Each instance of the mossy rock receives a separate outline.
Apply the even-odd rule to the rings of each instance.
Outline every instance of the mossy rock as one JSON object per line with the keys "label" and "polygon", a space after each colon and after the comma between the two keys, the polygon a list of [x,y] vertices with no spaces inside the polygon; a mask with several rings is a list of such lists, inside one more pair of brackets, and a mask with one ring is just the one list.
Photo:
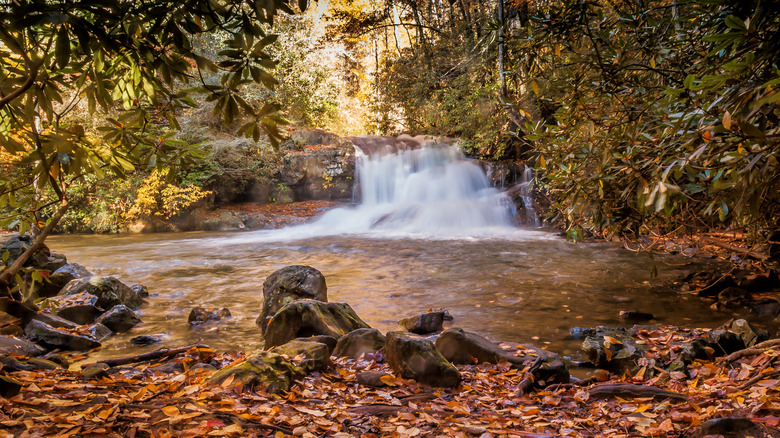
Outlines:
{"label": "mossy rock", "polygon": [[94,277],[80,278],[72,280],[61,290],[60,294],[65,296],[77,294],[81,292],[85,292],[98,297],[97,305],[104,309],[109,309],[118,304],[122,304],[133,310],[138,309],[143,303],[142,298],[128,286],[113,277],[104,277],[92,276]]}
{"label": "mossy rock", "polygon": [[289,391],[295,379],[304,376],[303,370],[294,366],[291,361],[274,352],[260,352],[237,364],[218,370],[208,379],[211,384],[221,384],[233,375],[234,383],[242,383],[244,387],[248,389],[264,391],[271,394],[285,393]]}
{"label": "mossy rock", "polygon": [[387,333],[385,347],[386,359],[391,369],[405,378],[413,379],[422,384],[440,387],[455,387],[461,382],[461,376],[457,369],[443,356],[437,351],[432,341],[424,337],[406,332],[397,331]]}
{"label": "mossy rock", "polygon": [[300,368],[306,373],[316,372],[327,368],[330,364],[330,348],[324,343],[310,341],[305,338],[297,338],[285,344],[274,348],[272,352],[285,356],[291,360],[295,366]]}
{"label": "mossy rock", "polygon": [[283,307],[296,300],[310,299],[327,302],[327,287],[324,275],[318,270],[312,267],[301,265],[291,265],[277,270],[267,277],[263,284],[263,305],[261,314],[256,321],[265,334],[269,320]]}
{"label": "mossy rock", "polygon": [[265,335],[265,348],[270,348],[282,345],[296,338],[322,335],[331,336],[337,339],[356,329],[369,327],[363,320],[359,318],[353,309],[347,303],[329,303],[313,300],[297,300],[286,305],[277,312],[269,322]]}
{"label": "mossy rock", "polygon": [[333,352],[334,356],[351,358],[355,359],[359,358],[362,354],[375,353],[384,349],[386,340],[384,335],[376,329],[370,328],[361,328],[351,332],[339,339]]}

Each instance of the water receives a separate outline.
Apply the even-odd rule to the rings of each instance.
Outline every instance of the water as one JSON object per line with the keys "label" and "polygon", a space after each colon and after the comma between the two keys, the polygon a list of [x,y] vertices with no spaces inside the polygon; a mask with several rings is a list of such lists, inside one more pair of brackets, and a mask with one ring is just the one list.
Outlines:
{"label": "water", "polygon": [[[109,339],[99,356],[133,354],[161,346],[137,347],[128,343],[129,338],[143,334],[166,334],[165,347],[201,341],[217,349],[251,351],[262,347],[261,331],[254,322],[262,307],[262,282],[275,270],[290,264],[310,265],[325,273],[330,301],[347,301],[367,323],[383,331],[395,330],[399,319],[432,309],[446,308],[455,317],[453,324],[497,340],[535,343],[568,355],[576,354],[579,342],[564,339],[572,326],[618,325],[619,310],[637,309],[654,314],[659,322],[691,326],[717,326],[731,315],[711,314],[707,302],[673,293],[656,292],[640,284],[649,277],[653,261],[645,254],[635,254],[610,244],[572,244],[552,233],[536,229],[520,229],[513,224],[514,209],[506,196],[489,185],[484,174],[452,148],[439,147],[358,156],[360,205],[332,210],[312,224],[273,231],[101,236],[54,236],[48,242],[51,248],[100,275],[113,275],[128,283],[145,283],[153,295],[139,313],[144,322],[129,332]],[[190,328],[186,318],[193,306],[229,307],[234,317],[223,323]],[[685,267],[666,266],[659,263],[662,277],[671,278],[686,271]]]}

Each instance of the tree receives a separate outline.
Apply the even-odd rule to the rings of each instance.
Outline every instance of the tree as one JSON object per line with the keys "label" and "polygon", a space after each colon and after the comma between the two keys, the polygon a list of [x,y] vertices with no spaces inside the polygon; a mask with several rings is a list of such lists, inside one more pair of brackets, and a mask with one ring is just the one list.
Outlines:
{"label": "tree", "polygon": [[[179,166],[199,158],[192,148],[155,128],[155,122],[178,130],[177,111],[194,104],[193,94],[205,95],[208,102],[214,102],[214,113],[221,115],[227,126],[242,116],[241,134],[258,139],[265,133],[274,145],[281,137],[276,125],[284,121],[274,113],[279,108],[271,102],[248,102],[240,96],[240,86],[253,81],[271,89],[277,83],[268,71],[276,65],[265,50],[277,37],[267,32],[278,12],[294,13],[290,0],[255,1],[199,0],[108,0],[99,2],[84,0],[0,0],[0,143],[8,172],[0,183],[0,210],[10,214],[0,219],[0,227],[15,223],[22,234],[32,227],[36,235],[35,243],[0,275],[0,287],[7,290],[30,255],[37,251],[68,209],[68,189],[74,180],[88,174],[120,176],[140,166],[169,168],[171,176]],[[216,63],[200,53],[193,43],[197,37],[216,34],[223,35],[225,47]],[[108,116],[98,129],[69,116],[82,99],[86,100],[89,114]],[[56,206],[49,218],[43,217],[43,210]],[[221,80],[217,84],[208,81],[216,72]],[[304,11],[308,0],[298,0],[298,7]]]}

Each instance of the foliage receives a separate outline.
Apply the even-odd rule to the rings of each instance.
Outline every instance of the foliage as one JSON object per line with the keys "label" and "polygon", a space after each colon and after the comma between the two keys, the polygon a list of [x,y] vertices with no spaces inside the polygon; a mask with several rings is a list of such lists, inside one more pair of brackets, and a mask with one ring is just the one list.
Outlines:
{"label": "foliage", "polygon": [[126,217],[131,220],[147,217],[151,218],[168,219],[180,212],[184,212],[211,193],[195,186],[177,186],[166,181],[165,173],[155,169],[149,176],[144,179],[136,191],[133,203],[127,212]]}
{"label": "foliage", "polygon": [[57,226],[57,231],[71,233],[114,233],[124,231],[127,227],[125,216],[132,203],[132,197],[136,187],[140,184],[141,176],[136,173],[127,178],[101,179],[93,175],[87,175],[73,182],[69,189],[69,206],[68,211]]}

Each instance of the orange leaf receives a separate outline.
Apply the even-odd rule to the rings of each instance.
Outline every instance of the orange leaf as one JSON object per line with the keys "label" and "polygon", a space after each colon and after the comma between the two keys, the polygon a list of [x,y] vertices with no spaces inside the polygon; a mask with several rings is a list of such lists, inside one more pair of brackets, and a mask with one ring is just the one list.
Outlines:
{"label": "orange leaf", "polygon": [[166,415],[170,417],[174,416],[179,415],[180,411],[176,406],[167,406],[163,408],[162,407],[162,412]]}

